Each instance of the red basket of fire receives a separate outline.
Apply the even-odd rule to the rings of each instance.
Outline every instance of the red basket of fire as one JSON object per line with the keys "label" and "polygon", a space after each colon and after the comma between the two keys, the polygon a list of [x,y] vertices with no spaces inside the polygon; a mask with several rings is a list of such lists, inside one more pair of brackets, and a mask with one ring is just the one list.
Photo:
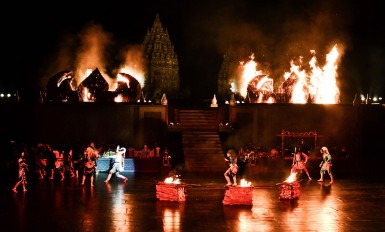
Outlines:
{"label": "red basket of fire", "polygon": [[170,177],[163,182],[159,182],[156,186],[156,198],[163,201],[173,201],[184,202],[186,199],[186,190],[184,186],[180,184],[180,180],[176,178],[177,179]]}

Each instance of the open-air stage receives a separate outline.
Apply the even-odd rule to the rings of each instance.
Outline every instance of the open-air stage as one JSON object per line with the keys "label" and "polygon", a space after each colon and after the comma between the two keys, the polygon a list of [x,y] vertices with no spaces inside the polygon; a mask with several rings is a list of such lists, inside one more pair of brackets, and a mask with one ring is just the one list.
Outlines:
{"label": "open-air stage", "polygon": [[28,183],[28,192],[13,193],[11,189],[14,182],[1,178],[0,183],[0,211],[1,231],[126,231],[272,231],[385,231],[385,191],[384,176],[349,175],[345,176],[335,174],[335,183],[330,187],[328,178],[323,184],[317,181],[318,173],[311,173],[314,179],[310,181],[304,180],[300,183],[300,197],[295,200],[280,200],[277,183],[284,180],[279,177],[247,177],[254,187],[252,191],[252,205],[226,205],[222,203],[226,189],[224,187],[225,182],[222,173],[212,173],[208,175],[186,174],[180,178],[186,185],[186,198],[185,202],[171,201],[163,201],[156,198],[156,184],[164,180],[164,174],[160,173],[122,173],[129,178],[126,184],[119,179],[113,177],[109,184],[104,183],[107,173],[98,173],[94,188],[89,185],[81,186],[75,179],[67,179],[62,182],[58,180],[35,180]]}
{"label": "open-air stage", "polygon": [[[186,185],[186,201],[180,202],[159,200],[156,196],[156,185],[167,177],[167,170],[152,172],[122,172],[128,179],[127,184],[113,177],[108,185],[104,183],[107,173],[101,172],[97,174],[95,186],[81,186],[75,179],[57,180],[39,180],[32,178],[28,181],[27,192],[11,192],[18,172],[1,172],[0,185],[0,231],[7,231],[196,231],[385,231],[385,178],[383,174],[384,154],[384,106],[324,106],[312,105],[290,106],[257,105],[253,106],[227,107],[215,109],[218,123],[232,122],[236,130],[225,137],[224,146],[239,145],[247,140],[255,141],[270,146],[280,142],[280,130],[299,131],[316,131],[324,136],[318,142],[317,146],[348,146],[350,157],[346,159],[336,156],[333,162],[334,184],[330,186],[326,175],[325,182],[319,184],[319,159],[313,156],[308,164],[313,181],[300,181],[300,198],[293,200],[280,200],[278,183],[284,181],[289,174],[291,160],[263,160],[253,167],[248,167],[245,176],[253,187],[251,205],[223,205],[225,192],[223,172],[195,173],[183,172],[180,178]],[[5,106],[1,118],[3,134],[19,142],[32,137],[39,141],[72,143],[73,141],[105,143],[123,143],[119,139],[138,147],[151,139],[164,139],[163,143],[171,142],[175,133],[167,131],[167,123],[176,122],[175,109],[162,106],[101,105],[79,104],[75,106],[50,104],[35,107],[26,105]],[[148,132],[148,127],[162,130]],[[10,157],[1,150],[3,158]],[[52,113],[57,116],[53,120]]]}

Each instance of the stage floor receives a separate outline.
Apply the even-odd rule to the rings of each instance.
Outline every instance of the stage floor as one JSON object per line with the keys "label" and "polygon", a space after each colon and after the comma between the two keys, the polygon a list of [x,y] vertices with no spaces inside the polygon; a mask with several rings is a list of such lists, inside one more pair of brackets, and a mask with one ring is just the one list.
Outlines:
{"label": "stage floor", "polygon": [[276,184],[284,180],[271,178],[257,179],[250,178],[253,188],[252,205],[222,205],[225,191],[223,173],[198,175],[190,173],[180,177],[186,185],[186,200],[182,202],[159,201],[156,197],[156,184],[166,178],[158,173],[121,173],[129,178],[125,184],[121,179],[112,178],[109,184],[104,183],[107,173],[98,173],[93,188],[88,184],[82,186],[75,180],[35,180],[28,183],[28,192],[23,192],[20,187],[18,193],[11,192],[13,181],[0,181],[0,231],[53,231],[57,232],[62,231],[175,231],[237,231],[241,232],[254,231],[385,231],[385,188],[384,179],[363,178],[362,176],[341,177],[335,176],[335,183],[328,187],[329,179],[322,183],[315,181],[320,176],[313,176],[315,180],[300,182],[300,197],[296,200],[279,200],[279,188]]}

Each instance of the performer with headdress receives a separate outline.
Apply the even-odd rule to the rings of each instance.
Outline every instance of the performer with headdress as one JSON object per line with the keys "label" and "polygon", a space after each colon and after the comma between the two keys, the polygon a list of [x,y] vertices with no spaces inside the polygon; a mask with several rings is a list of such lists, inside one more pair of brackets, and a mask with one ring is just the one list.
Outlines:
{"label": "performer with headdress", "polygon": [[126,151],[126,148],[118,146],[117,145],[116,154],[116,155],[109,156],[106,158],[111,158],[113,159],[113,163],[109,171],[107,178],[104,182],[108,183],[113,173],[114,174],[119,178],[123,179],[124,183],[126,183],[127,179],[128,178],[124,176],[119,173],[124,170],[124,159]]}
{"label": "performer with headdress", "polygon": [[91,146],[89,146],[85,149],[84,154],[84,155],[82,159],[83,163],[83,172],[82,183],[81,183],[83,186],[88,175],[88,178],[89,176],[91,186],[94,186],[94,179],[96,172],[96,161],[98,157],[98,155],[95,151]]}
{"label": "performer with headdress", "polygon": [[298,176],[299,174],[298,178],[300,178],[304,171],[308,177],[309,180],[312,180],[308,171],[306,167],[306,164],[308,160],[308,155],[301,151],[303,150],[299,149],[298,149],[293,158],[291,173],[297,173]]}
{"label": "performer with headdress", "polygon": [[320,173],[320,179],[317,181],[322,182],[323,180],[324,174],[327,172],[330,178],[330,184],[333,184],[334,181],[331,169],[332,164],[331,160],[332,160],[331,154],[329,152],[327,147],[322,147],[320,151],[322,154],[322,159],[323,159],[319,166],[320,168],[321,166]]}
{"label": "performer with headdress", "polygon": [[229,167],[224,174],[225,179],[227,182],[226,186],[228,186],[232,185],[232,182],[231,182],[232,180],[234,184],[233,185],[236,186],[237,184],[237,178],[236,180],[238,170],[239,168],[237,164],[237,155],[233,149],[231,149],[227,152],[225,160],[229,165]]}
{"label": "performer with headdress", "polygon": [[[59,150],[53,150],[53,152],[55,155],[55,168],[53,170],[54,173],[56,173],[60,174],[61,180],[62,182],[65,178],[65,174],[64,157],[64,152],[62,149],[59,153]],[[54,177],[55,175],[53,174],[52,176]]]}

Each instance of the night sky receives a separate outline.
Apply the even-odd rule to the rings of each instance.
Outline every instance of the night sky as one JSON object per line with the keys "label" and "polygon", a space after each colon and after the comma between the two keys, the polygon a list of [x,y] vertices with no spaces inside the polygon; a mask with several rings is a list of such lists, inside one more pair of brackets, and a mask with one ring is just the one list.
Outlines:
{"label": "night sky", "polygon": [[54,1],[48,4],[33,2],[24,3],[16,2],[2,7],[3,12],[1,16],[3,71],[0,77],[0,92],[17,90],[24,100],[33,100],[45,86],[49,78],[61,71],[70,69],[80,48],[77,42],[88,26],[97,26],[108,40],[103,52],[107,66],[112,70],[118,65],[122,52],[130,47],[141,44],[148,29],[151,27],[158,12],[163,26],[168,32],[178,57],[182,90],[188,87],[197,99],[211,99],[217,86],[217,77],[223,60],[223,55],[230,49],[242,58],[253,52],[256,62],[268,72],[275,83],[282,83],[283,73],[289,70],[291,60],[303,56],[308,63],[311,50],[315,50],[321,65],[334,43],[344,49],[338,69],[338,83],[341,93],[341,103],[352,103],[355,93],[373,96],[385,96],[384,33],[384,3],[380,1],[294,0],[262,1],[248,0],[226,1],[203,1],[159,0],[157,1],[101,1],[72,3],[67,1]]}

